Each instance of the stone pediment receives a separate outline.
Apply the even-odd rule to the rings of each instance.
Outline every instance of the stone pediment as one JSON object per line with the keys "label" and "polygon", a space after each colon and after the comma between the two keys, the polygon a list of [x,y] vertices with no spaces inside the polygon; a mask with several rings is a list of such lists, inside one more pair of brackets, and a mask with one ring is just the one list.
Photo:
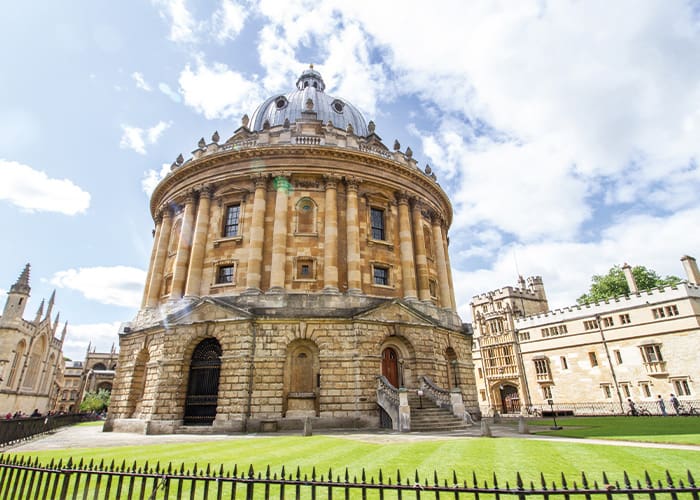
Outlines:
{"label": "stone pediment", "polygon": [[382,322],[396,322],[400,323],[424,326],[436,326],[435,321],[431,318],[414,309],[404,301],[399,300],[395,300],[390,302],[379,305],[354,316],[354,319],[368,320]]}
{"label": "stone pediment", "polygon": [[225,301],[209,297],[206,297],[198,301],[168,315],[165,322],[170,325],[189,324],[215,320],[233,320],[248,319],[253,316],[245,310],[230,304]]}

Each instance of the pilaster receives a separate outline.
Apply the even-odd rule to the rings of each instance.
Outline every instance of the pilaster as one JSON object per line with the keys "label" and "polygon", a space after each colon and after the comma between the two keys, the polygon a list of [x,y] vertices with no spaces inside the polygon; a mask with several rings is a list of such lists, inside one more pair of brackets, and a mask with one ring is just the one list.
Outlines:
{"label": "pilaster", "polygon": [[210,207],[212,192],[211,186],[205,186],[200,190],[199,197],[199,203],[195,225],[194,234],[189,268],[187,276],[185,295],[191,297],[195,297],[200,295],[203,262],[210,216]]}
{"label": "pilaster", "polygon": [[189,192],[186,196],[182,223],[174,267],[173,274],[172,288],[170,296],[171,300],[176,300],[182,298],[185,282],[187,275],[187,268],[190,257],[192,243],[194,214],[195,192]]}
{"label": "pilaster", "polygon": [[417,272],[418,299],[429,303],[431,299],[429,285],[429,274],[425,244],[425,239],[424,235],[422,209],[420,201],[414,198],[412,206],[413,240],[415,251],[415,261]]}
{"label": "pilaster", "polygon": [[249,232],[250,238],[246,283],[247,291],[260,293],[261,289],[264,231],[264,222],[266,207],[266,195],[268,179],[266,175],[258,174],[252,177],[255,187],[251,225]]}
{"label": "pilaster", "polygon": [[361,265],[358,204],[358,188],[361,181],[353,177],[346,177],[346,212],[347,222],[346,226],[347,230],[347,267],[348,293],[361,293],[362,284],[361,273]]}
{"label": "pilaster", "polygon": [[338,232],[337,209],[337,188],[338,176],[333,174],[324,176],[325,184],[325,209],[324,232],[324,292],[338,292],[338,269],[337,265],[338,255]]}
{"label": "pilaster", "polygon": [[165,207],[161,209],[159,216],[163,219],[160,225],[160,233],[156,242],[157,248],[155,255],[151,277],[148,289],[148,298],[146,306],[147,308],[157,307],[163,275],[172,224],[172,219],[169,207]]}
{"label": "pilaster", "polygon": [[271,291],[283,291],[285,286],[286,247],[287,233],[288,202],[289,180],[289,174],[281,174],[276,176],[274,180],[275,183],[276,195],[273,230],[272,253],[270,288]]}
{"label": "pilaster", "polygon": [[400,262],[401,260],[402,278],[404,298],[408,300],[415,300],[417,296],[413,244],[411,234],[411,227],[409,215],[408,197],[406,192],[400,192],[397,194],[399,217]]}

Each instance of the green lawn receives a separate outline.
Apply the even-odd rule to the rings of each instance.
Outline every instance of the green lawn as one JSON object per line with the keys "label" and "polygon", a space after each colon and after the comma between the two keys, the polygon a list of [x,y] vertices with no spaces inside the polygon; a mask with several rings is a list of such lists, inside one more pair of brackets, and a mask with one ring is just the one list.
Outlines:
{"label": "green lawn", "polygon": [[554,421],[550,418],[537,419],[528,421],[532,433],[580,438],[590,438],[649,442],[700,445],[700,417],[621,417],[593,417],[557,418],[557,424],[564,428],[553,432],[550,428]]}
{"label": "green lawn", "polygon": [[46,463],[52,459],[82,458],[87,460],[144,463],[147,459],[150,464],[171,462],[179,469],[182,463],[188,469],[197,462],[199,470],[208,463],[231,471],[235,463],[246,471],[251,463],[256,471],[263,471],[269,463],[273,472],[279,472],[284,465],[287,471],[294,471],[300,466],[302,474],[310,474],[314,465],[319,474],[327,474],[329,468],[333,468],[333,475],[343,474],[346,466],[352,476],[360,477],[363,467],[369,476],[377,477],[379,469],[383,469],[385,479],[400,470],[403,477],[413,478],[416,469],[421,477],[432,478],[434,470],[442,477],[450,477],[454,469],[460,478],[471,480],[472,470],[481,481],[490,480],[495,471],[501,483],[513,482],[518,470],[526,480],[538,481],[541,471],[548,481],[558,480],[561,472],[578,481],[583,470],[599,481],[604,470],[611,479],[621,480],[623,470],[627,470],[631,477],[642,479],[645,470],[655,479],[662,479],[666,469],[676,478],[684,478],[688,468],[697,477],[699,473],[700,451],[656,449],[510,438],[455,438],[425,442],[368,443],[342,437],[320,436],[309,437],[294,436],[282,437],[234,438],[229,440],[190,444],[160,445],[63,450],[25,453]]}

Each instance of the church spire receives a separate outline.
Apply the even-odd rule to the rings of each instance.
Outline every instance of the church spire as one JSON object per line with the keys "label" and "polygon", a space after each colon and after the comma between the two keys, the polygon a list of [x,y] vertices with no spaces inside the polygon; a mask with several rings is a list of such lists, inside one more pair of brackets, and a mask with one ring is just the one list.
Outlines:
{"label": "church spire", "polygon": [[48,305],[44,319],[50,318],[54,306],[55,298],[56,291],[54,289],[49,299]]}
{"label": "church spire", "polygon": [[3,320],[21,319],[23,317],[27,302],[30,295],[31,288],[29,285],[30,265],[28,262],[16,282],[10,287],[2,316]]}
{"label": "church spire", "polygon": [[37,324],[39,323],[42,317],[44,309],[45,304],[45,300],[43,298],[38,309],[35,316],[35,321],[33,321]]}

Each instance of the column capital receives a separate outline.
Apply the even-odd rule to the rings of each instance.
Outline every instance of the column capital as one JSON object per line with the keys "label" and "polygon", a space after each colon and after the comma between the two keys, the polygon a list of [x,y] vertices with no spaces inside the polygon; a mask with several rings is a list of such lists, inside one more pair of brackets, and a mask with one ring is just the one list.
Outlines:
{"label": "column capital", "polygon": [[206,198],[204,197],[211,199],[213,196],[214,190],[214,186],[211,184],[208,184],[201,186],[199,190],[199,194],[200,198]]}
{"label": "column capital", "polygon": [[194,204],[197,198],[197,194],[198,194],[196,190],[193,189],[184,194],[184,201],[185,205],[189,205]]}
{"label": "column capital", "polygon": [[339,175],[335,174],[324,174],[323,177],[324,183],[324,187],[326,190],[331,189],[336,189],[338,183],[341,178]]}
{"label": "column capital", "polygon": [[172,216],[172,211],[170,207],[166,204],[164,204],[158,209],[157,216],[161,218],[161,220],[165,218],[168,218]]}
{"label": "column capital", "polygon": [[396,199],[399,205],[408,205],[409,203],[409,196],[407,191],[403,190],[399,191],[398,190],[395,194]]}
{"label": "column capital", "polygon": [[254,184],[256,190],[261,188],[266,189],[269,176],[270,175],[257,173],[256,174],[252,174],[250,177]]}
{"label": "column capital", "polygon": [[346,185],[346,189],[349,191],[353,191],[357,192],[360,184],[363,182],[360,178],[353,176],[345,176],[344,178]]}

